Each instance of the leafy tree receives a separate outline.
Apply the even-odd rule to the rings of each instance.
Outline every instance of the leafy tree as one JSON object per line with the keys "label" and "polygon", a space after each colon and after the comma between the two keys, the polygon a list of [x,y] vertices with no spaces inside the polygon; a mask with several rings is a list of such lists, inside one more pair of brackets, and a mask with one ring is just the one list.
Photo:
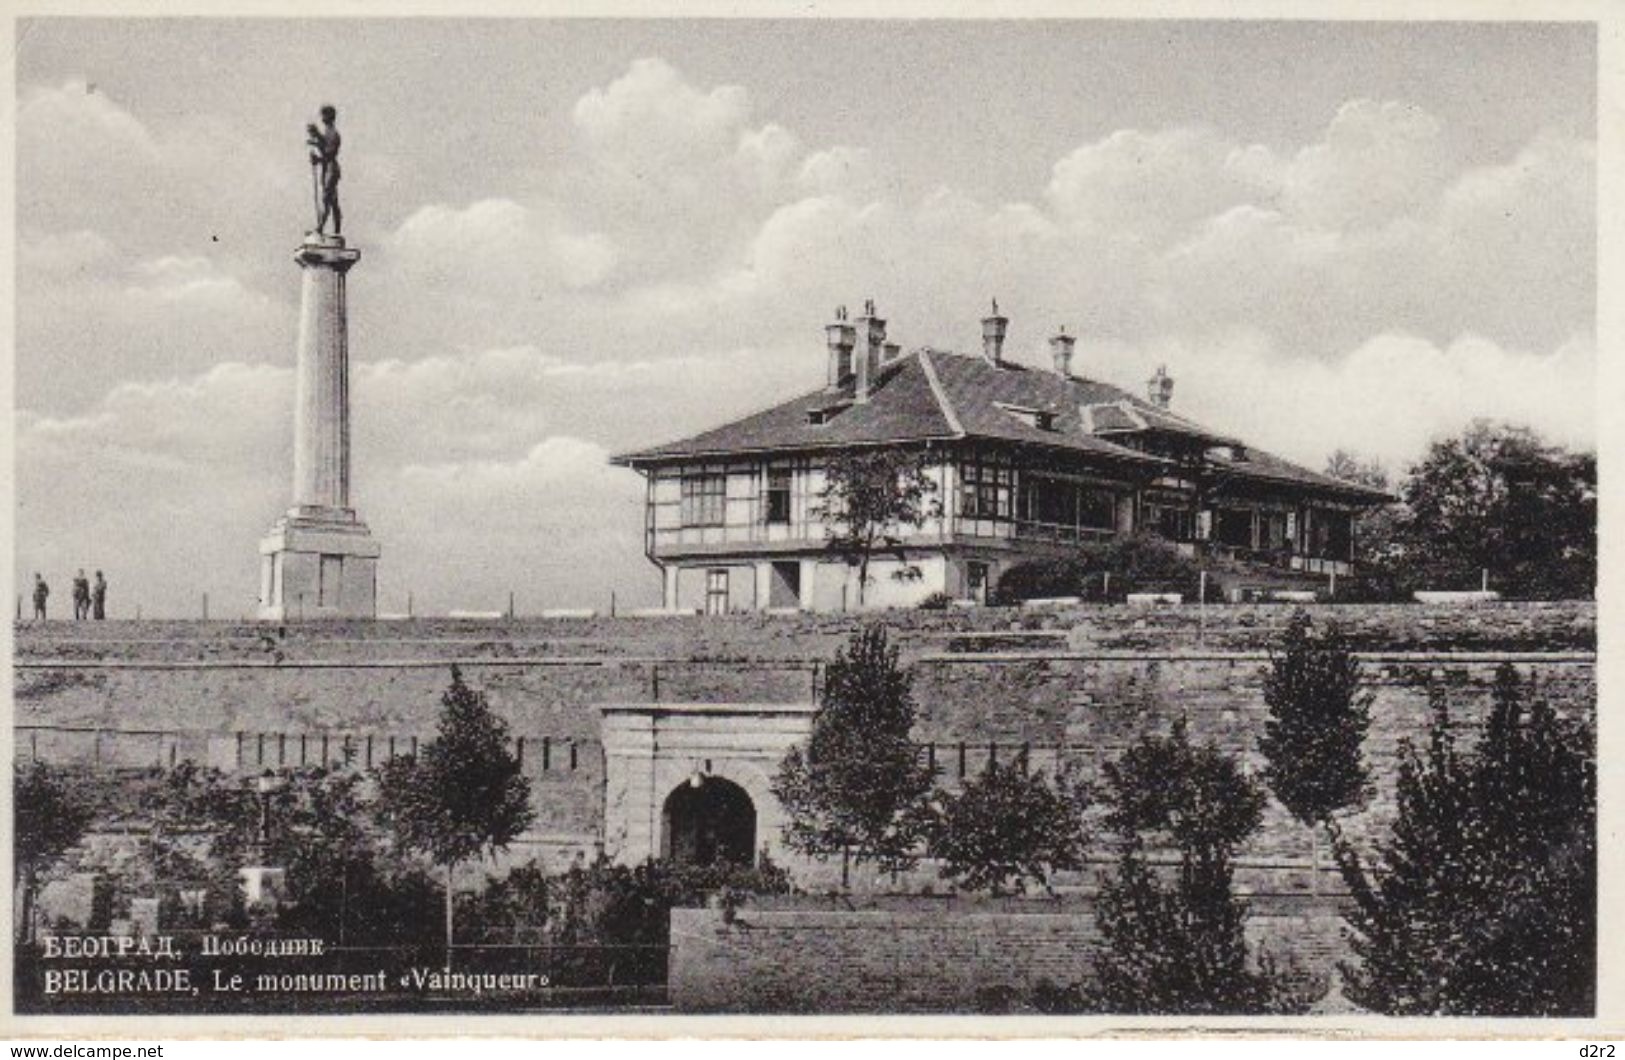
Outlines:
{"label": "leafy tree", "polygon": [[974,890],[987,889],[998,896],[1009,886],[1022,893],[1027,882],[1044,883],[1055,869],[1081,869],[1086,845],[1081,815],[1087,804],[1086,790],[1059,776],[1053,787],[1042,774],[1030,772],[1024,759],[1002,764],[991,760],[984,771],[967,782],[958,793],[941,797],[942,808],[932,833],[931,853],[944,862],[940,874]]}
{"label": "leafy tree", "polygon": [[[133,787],[125,780],[128,803],[123,817],[146,826],[152,864],[131,883],[150,894],[155,886],[163,902],[202,927],[220,921],[240,926],[247,922],[237,871],[246,864],[263,863],[286,868],[286,892],[271,917],[277,930],[315,934],[344,943],[374,945],[412,942],[441,902],[438,890],[419,867],[395,855],[371,817],[366,776],[350,768],[302,767],[277,771],[280,783],[269,796],[269,836],[260,842],[260,800],[244,778],[184,761],[172,769],[156,771]],[[180,898],[180,892],[192,888],[207,892],[204,908],[192,912]]]}
{"label": "leafy tree", "polygon": [[[1369,784],[1369,772],[1362,760],[1362,746],[1369,728],[1372,693],[1362,692],[1360,667],[1341,630],[1332,623],[1321,637],[1312,637],[1312,622],[1306,613],[1297,610],[1289,621],[1281,652],[1272,654],[1263,689],[1268,712],[1259,748],[1267,762],[1263,776],[1279,800],[1295,818],[1312,829],[1331,826],[1333,814],[1363,801]],[[1314,888],[1319,888],[1319,833],[1311,831]]]}
{"label": "leafy tree", "polygon": [[791,848],[822,859],[841,852],[843,888],[849,886],[851,864],[871,861],[894,873],[914,864],[928,824],[927,798],[934,781],[921,747],[910,738],[915,715],[909,673],[899,665],[897,648],[888,644],[884,626],[876,624],[856,632],[828,666],[822,694],[805,747],[792,747],[782,762],[772,789],[789,816],[784,838]]}
{"label": "leafy tree", "polygon": [[1426,754],[1405,749],[1397,781],[1398,814],[1369,874],[1353,844],[1340,839],[1334,849],[1355,903],[1347,915],[1359,964],[1343,968],[1349,998],[1368,1009],[1399,1015],[1445,1014],[1498,1016],[1591,1015],[1595,1007],[1597,874],[1596,851],[1596,763],[1589,733],[1564,727],[1544,699],[1531,695],[1509,663],[1498,670],[1493,704],[1479,745],[1472,754],[1458,750],[1445,698],[1436,694]]}
{"label": "leafy tree", "polygon": [[1547,599],[1592,597],[1596,581],[1596,464],[1594,454],[1574,454],[1546,443],[1528,428],[1477,421],[1460,436],[1435,442],[1409,475],[1401,490],[1404,503],[1389,534],[1370,543],[1363,561],[1407,592],[1415,588],[1477,589],[1486,570],[1492,587],[1514,597]]}
{"label": "leafy tree", "polygon": [[13,776],[14,838],[14,884],[21,898],[18,942],[30,942],[33,936],[33,909],[38,878],[64,853],[82,838],[91,820],[90,808],[71,791],[65,777],[49,765],[36,760],[16,769]]}
{"label": "leafy tree", "polygon": [[552,917],[551,905],[559,885],[538,862],[532,861],[514,868],[501,878],[489,880],[481,891],[467,897],[460,912],[466,938],[472,938],[482,943],[499,944],[547,942],[546,930]]}
{"label": "leafy tree", "polygon": [[1390,485],[1388,472],[1381,462],[1373,458],[1365,458],[1354,452],[1339,448],[1327,458],[1325,474],[1345,481],[1379,490],[1387,490]]}
{"label": "leafy tree", "polygon": [[452,683],[443,697],[436,738],[423,747],[419,755],[394,758],[378,771],[380,806],[383,820],[404,849],[420,851],[445,872],[446,963],[451,965],[454,922],[454,870],[459,863],[503,849],[531,823],[530,786],[510,745],[507,724],[491,712],[484,694],[464,684],[459,667],[452,666]]}
{"label": "leafy tree", "polygon": [[[1395,559],[1401,550],[1399,530],[1402,506],[1391,503],[1360,508],[1353,516],[1351,527],[1356,562],[1354,574],[1337,580],[1338,599],[1353,602],[1369,602],[1407,599],[1414,587],[1401,584]],[[1380,461],[1339,448],[1328,457],[1324,472],[1335,478],[1387,492],[1393,489],[1388,470]]]}
{"label": "leafy tree", "polygon": [[878,554],[893,554],[903,566],[896,576],[905,579],[918,577],[918,569],[907,565],[902,532],[919,528],[940,512],[940,503],[933,497],[938,488],[921,453],[890,447],[845,450],[832,455],[824,470],[824,484],[818,495],[816,511],[827,532],[827,549],[858,572],[858,606],[864,605],[872,559]]}
{"label": "leafy tree", "polygon": [[[1125,1013],[1219,1014],[1263,1011],[1270,1007],[1279,990],[1267,965],[1253,967],[1243,933],[1247,907],[1233,896],[1233,859],[1236,848],[1259,828],[1265,796],[1261,788],[1241,771],[1235,760],[1213,746],[1193,747],[1181,719],[1167,738],[1147,735],[1105,768],[1111,810],[1106,823],[1120,837],[1121,851],[1116,876],[1104,880],[1098,900],[1098,919],[1105,945],[1096,957],[1094,982],[1085,989],[1090,1002],[1100,1010]],[[1170,882],[1149,863],[1145,851],[1152,842],[1176,852],[1178,865]]]}
{"label": "leafy tree", "polygon": [[[603,857],[591,865],[577,865],[565,872],[545,879],[547,940],[563,950],[564,960],[555,959],[551,967],[555,983],[649,983],[666,981],[666,949],[670,939],[670,912],[673,907],[699,904],[717,894],[728,904],[747,894],[784,894],[790,891],[788,874],[764,855],[755,866],[728,863],[688,864],[652,859],[633,867],[614,863]],[[534,876],[526,883],[533,892],[540,889]]]}

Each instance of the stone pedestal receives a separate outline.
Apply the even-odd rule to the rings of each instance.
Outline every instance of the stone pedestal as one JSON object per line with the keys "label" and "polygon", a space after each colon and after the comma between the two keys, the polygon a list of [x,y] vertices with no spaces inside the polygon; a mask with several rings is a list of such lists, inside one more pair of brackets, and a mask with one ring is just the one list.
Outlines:
{"label": "stone pedestal", "polygon": [[348,522],[329,513],[302,515],[302,509],[294,509],[283,516],[260,543],[261,563],[260,618],[273,621],[376,616],[376,570],[380,547],[367,528],[351,514]]}
{"label": "stone pedestal", "polygon": [[294,258],[303,271],[296,374],[293,504],[261,541],[260,618],[276,621],[331,617],[376,617],[376,569],[380,548],[350,505],[350,424],[347,325],[346,274],[360,258],[359,251],[345,247],[343,237],[311,234],[297,250]]}
{"label": "stone pedestal", "polygon": [[286,892],[286,870],[280,867],[262,866],[248,866],[239,870],[239,876],[243,887],[245,906],[251,910],[264,908],[273,910],[282,902]]}
{"label": "stone pedestal", "polygon": [[134,934],[138,937],[154,938],[159,934],[160,899],[154,897],[149,898],[131,898],[131,918]]}

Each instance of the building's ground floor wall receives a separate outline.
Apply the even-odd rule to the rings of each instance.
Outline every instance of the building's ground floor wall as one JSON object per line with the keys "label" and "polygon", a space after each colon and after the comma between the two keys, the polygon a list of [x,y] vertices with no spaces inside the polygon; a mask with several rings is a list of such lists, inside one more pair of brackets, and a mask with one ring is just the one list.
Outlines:
{"label": "building's ground floor wall", "polygon": [[706,614],[801,610],[835,612],[860,609],[914,607],[935,593],[953,594],[964,578],[943,553],[921,553],[902,560],[889,556],[875,558],[869,564],[865,586],[860,596],[858,568],[820,557],[749,558],[731,557],[668,562],[663,568],[663,605],[668,610]]}
{"label": "building's ground floor wall", "polygon": [[[972,527],[976,533],[912,544],[901,559],[887,553],[871,559],[864,591],[859,595],[859,570],[820,551],[809,554],[760,551],[752,547],[733,552],[718,549],[699,555],[659,558],[663,586],[662,606],[669,611],[712,615],[791,610],[830,612],[915,607],[928,598],[940,594],[959,601],[986,604],[1006,572],[1016,564],[1076,554],[1078,543],[1029,539],[990,530],[991,524]],[[1227,537],[1209,536],[1206,548],[1228,565],[1216,574],[1238,600],[1249,589],[1291,584],[1298,588],[1353,573],[1353,565],[1345,559],[1318,558],[1286,551],[1268,534],[1299,524],[1282,513],[1237,508],[1220,521]],[[1201,547],[1196,541],[1175,541],[1175,548],[1194,557]],[[1263,540],[1262,546],[1249,547],[1245,541]]]}
{"label": "building's ground floor wall", "polygon": [[1058,553],[1054,545],[1031,551],[997,543],[986,546],[911,552],[904,561],[891,556],[876,557],[869,565],[865,590],[860,597],[858,568],[824,558],[722,558],[667,561],[662,571],[664,608],[676,612],[713,615],[774,611],[836,612],[917,607],[930,597],[944,595],[953,600],[986,604],[1008,568],[1018,563]]}

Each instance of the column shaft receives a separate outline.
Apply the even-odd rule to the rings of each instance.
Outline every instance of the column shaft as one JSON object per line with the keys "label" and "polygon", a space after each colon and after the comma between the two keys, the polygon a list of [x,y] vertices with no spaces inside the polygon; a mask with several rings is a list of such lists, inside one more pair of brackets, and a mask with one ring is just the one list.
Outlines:
{"label": "column shaft", "polygon": [[305,246],[297,259],[303,270],[297,361],[293,505],[337,510],[350,508],[350,457],[346,285],[345,274],[359,255],[351,249]]}

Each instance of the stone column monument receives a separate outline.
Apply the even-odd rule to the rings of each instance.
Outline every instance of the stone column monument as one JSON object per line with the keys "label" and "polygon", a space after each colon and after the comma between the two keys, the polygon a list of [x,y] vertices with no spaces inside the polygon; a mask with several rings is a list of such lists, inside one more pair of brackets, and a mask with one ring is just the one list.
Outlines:
{"label": "stone column monument", "polygon": [[[323,128],[308,126],[314,184],[318,187],[317,227],[295,251],[295,260],[303,271],[296,371],[294,459],[292,504],[261,542],[260,618],[271,620],[376,616],[376,568],[381,549],[350,504],[350,427],[346,276],[361,256],[339,235],[337,133],[333,108],[323,107]],[[334,222],[334,235],[323,232],[330,217]]]}

